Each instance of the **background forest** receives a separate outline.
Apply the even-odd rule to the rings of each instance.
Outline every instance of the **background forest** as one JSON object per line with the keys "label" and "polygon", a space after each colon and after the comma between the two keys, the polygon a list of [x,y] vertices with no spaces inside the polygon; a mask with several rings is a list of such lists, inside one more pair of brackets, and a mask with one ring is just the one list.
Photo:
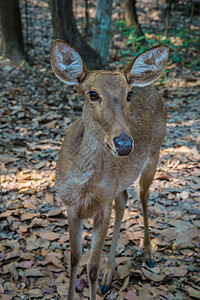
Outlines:
{"label": "background forest", "polygon": [[[51,47],[54,39],[59,38],[69,42],[80,52],[89,68],[122,69],[134,56],[155,45],[166,43],[170,48],[170,55],[166,70],[162,77],[156,84],[168,107],[168,123],[166,136],[161,152],[160,161],[152,188],[149,203],[151,237],[156,267],[150,270],[143,262],[143,222],[140,202],[132,187],[129,188],[129,200],[127,204],[119,238],[116,257],[116,270],[111,289],[103,298],[99,292],[99,299],[138,300],[177,299],[200,299],[199,279],[200,245],[199,223],[200,211],[199,205],[200,199],[200,79],[200,2],[196,0],[124,0],[96,0],[42,0],[0,0],[1,35],[0,84],[0,151],[1,173],[0,225],[0,299],[66,299],[69,281],[69,241],[68,226],[65,209],[57,198],[54,187],[56,161],[64,134],[69,126],[82,112],[83,100],[79,97],[74,88],[67,87],[56,78],[51,69],[50,60]],[[85,220],[82,239],[83,253],[76,284],[76,299],[87,299],[89,290],[86,268],[91,242],[91,220]],[[101,283],[112,235],[114,220],[113,213],[105,245],[103,251],[99,279]]]}

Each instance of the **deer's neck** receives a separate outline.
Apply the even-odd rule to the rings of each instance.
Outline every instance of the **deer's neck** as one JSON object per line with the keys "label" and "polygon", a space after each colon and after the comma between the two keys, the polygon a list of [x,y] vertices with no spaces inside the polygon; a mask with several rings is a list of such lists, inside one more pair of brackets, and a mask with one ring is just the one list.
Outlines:
{"label": "deer's neck", "polygon": [[74,180],[79,184],[93,183],[94,184],[102,180],[103,178],[108,159],[108,154],[104,145],[102,145],[86,128],[83,138],[78,154],[71,167],[71,174]]}

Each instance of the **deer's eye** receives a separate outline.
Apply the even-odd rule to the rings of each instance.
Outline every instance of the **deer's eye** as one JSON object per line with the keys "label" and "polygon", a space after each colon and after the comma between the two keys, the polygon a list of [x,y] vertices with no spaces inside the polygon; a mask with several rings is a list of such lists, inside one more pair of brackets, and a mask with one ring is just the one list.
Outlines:
{"label": "deer's eye", "polygon": [[130,91],[127,96],[127,101],[130,102],[131,101],[131,97],[133,93],[134,92]]}
{"label": "deer's eye", "polygon": [[89,92],[90,98],[91,101],[95,101],[99,99],[98,94],[96,92],[92,91]]}

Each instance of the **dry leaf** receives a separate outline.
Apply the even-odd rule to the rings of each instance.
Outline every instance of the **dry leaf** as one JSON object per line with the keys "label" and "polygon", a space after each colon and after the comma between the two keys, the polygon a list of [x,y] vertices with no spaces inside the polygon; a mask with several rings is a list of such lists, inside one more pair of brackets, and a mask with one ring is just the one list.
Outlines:
{"label": "dry leaf", "polygon": [[192,287],[189,287],[186,289],[190,296],[195,298],[200,299],[200,290],[198,290]]}
{"label": "dry leaf", "polygon": [[9,163],[15,162],[18,158],[16,158],[10,155],[6,154],[1,154],[0,157],[0,162],[2,163],[6,163],[4,164]]}
{"label": "dry leaf", "polygon": [[127,276],[125,279],[123,284],[120,290],[119,289],[119,294],[127,289],[127,287],[129,283],[130,276]]}
{"label": "dry leaf", "polygon": [[13,296],[11,295],[5,294],[1,294],[0,296],[2,297],[0,299],[3,300],[12,300],[13,298]]}
{"label": "dry leaf", "polygon": [[52,209],[47,213],[47,217],[50,217],[57,216],[62,213],[62,210],[59,208],[54,208],[56,209]]}
{"label": "dry leaf", "polygon": [[81,279],[77,279],[75,285],[79,292],[82,292],[85,286],[87,286],[87,284],[85,280],[83,279],[85,278],[79,278]]}
{"label": "dry leaf", "polygon": [[64,283],[59,283],[59,285],[58,283],[56,287],[57,289],[57,293],[61,296],[67,296],[68,295],[68,291],[69,285],[65,283],[63,284]]}
{"label": "dry leaf", "polygon": [[42,273],[42,269],[40,268],[28,268],[30,269],[26,269],[25,272],[26,277],[41,277],[46,276]]}
{"label": "dry leaf", "polygon": [[139,300],[139,297],[135,294],[136,293],[132,291],[128,291],[125,295],[125,299],[128,300]]}
{"label": "dry leaf", "polygon": [[174,276],[181,277],[185,276],[188,272],[188,266],[183,264],[183,265],[178,266],[180,267],[176,267],[176,268]]}
{"label": "dry leaf", "polygon": [[34,298],[32,299],[39,298],[43,297],[42,291],[41,290],[36,288],[37,289],[30,289],[28,292],[29,298]]}
{"label": "dry leaf", "polygon": [[47,192],[45,195],[45,202],[50,203],[48,204],[54,205],[54,195],[51,193]]}
{"label": "dry leaf", "polygon": [[16,264],[14,263],[9,263],[11,264],[7,265],[7,268],[14,280],[15,281],[17,281],[19,277],[19,276],[18,272],[16,268]]}
{"label": "dry leaf", "polygon": [[170,181],[171,177],[169,174],[169,173],[162,171],[164,172],[156,172],[155,177],[156,180],[165,180]]}
{"label": "dry leaf", "polygon": [[46,162],[40,162],[34,166],[36,167],[35,168],[38,170],[42,168],[46,165]]}
{"label": "dry leaf", "polygon": [[38,215],[34,213],[24,213],[22,214],[21,215],[21,220],[24,221],[32,219]]}
{"label": "dry leaf", "polygon": [[38,263],[42,265],[46,265],[51,263],[55,265],[58,268],[63,269],[64,267],[62,263],[61,262],[62,254],[60,253],[50,253],[48,254],[47,255],[47,256],[45,260],[38,262]]}
{"label": "dry leaf", "polygon": [[49,122],[43,125],[45,126],[45,127],[49,129],[54,128],[55,128],[55,126],[57,122],[57,120],[54,120]]}
{"label": "dry leaf", "polygon": [[44,239],[51,241],[57,240],[60,236],[60,234],[58,233],[46,230],[47,231],[44,231],[38,232],[39,236]]}
{"label": "dry leaf", "polygon": [[69,280],[69,278],[65,276],[67,275],[63,272],[64,273],[60,273],[62,274],[57,277],[59,278],[56,278],[55,282],[58,283],[67,283]]}
{"label": "dry leaf", "polygon": [[184,200],[188,198],[189,196],[189,192],[187,191],[183,191],[180,193],[180,197]]}
{"label": "dry leaf", "polygon": [[131,260],[132,262],[132,257],[122,256],[118,257],[115,258],[115,263],[116,267],[121,264],[125,264],[124,263]]}
{"label": "dry leaf", "polygon": [[34,261],[32,260],[28,261],[22,261],[19,265],[20,268],[25,268],[26,269],[31,268],[34,263]]}
{"label": "dry leaf", "polygon": [[142,271],[146,278],[155,282],[159,282],[163,280],[164,279],[166,275],[164,274],[157,274],[153,272],[152,272],[149,270],[143,267],[142,266]]}
{"label": "dry leaf", "polygon": [[195,227],[188,221],[179,220],[175,220],[171,219],[169,222],[169,225],[177,227],[176,228],[177,232],[183,232],[191,229]]}
{"label": "dry leaf", "polygon": [[128,239],[128,240],[133,241],[135,238],[134,232],[132,232],[128,230],[126,230],[125,233]]}
{"label": "dry leaf", "polygon": [[124,263],[126,264],[122,264],[118,266],[117,270],[118,276],[119,274],[120,279],[124,279],[125,277],[129,275],[130,271],[130,266],[128,262]]}

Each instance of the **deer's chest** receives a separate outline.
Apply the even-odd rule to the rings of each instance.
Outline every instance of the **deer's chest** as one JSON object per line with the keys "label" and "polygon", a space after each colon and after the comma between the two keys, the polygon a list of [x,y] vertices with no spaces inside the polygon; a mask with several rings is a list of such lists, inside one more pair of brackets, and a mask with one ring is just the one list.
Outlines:
{"label": "deer's chest", "polygon": [[113,184],[109,184],[105,186],[103,181],[101,182],[93,185],[81,187],[76,187],[73,194],[71,193],[70,197],[67,199],[70,199],[70,203],[66,203],[68,206],[73,208],[73,212],[76,217],[83,219],[88,218],[92,218],[95,214],[104,210],[104,207],[112,201],[115,194],[116,188]]}

